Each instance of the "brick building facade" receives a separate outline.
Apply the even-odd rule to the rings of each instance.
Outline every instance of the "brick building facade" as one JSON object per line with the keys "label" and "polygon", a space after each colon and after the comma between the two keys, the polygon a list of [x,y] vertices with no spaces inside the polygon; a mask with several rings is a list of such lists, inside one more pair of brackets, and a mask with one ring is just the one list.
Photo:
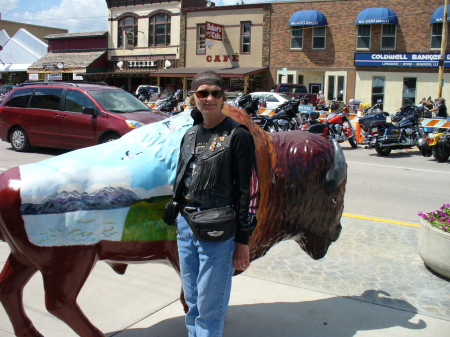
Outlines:
{"label": "brick building facade", "polygon": [[[436,58],[432,65],[424,64],[423,68],[419,63],[409,62],[372,62],[373,66],[359,66],[358,59],[368,57],[387,58],[391,57],[406,58],[412,54],[417,55],[413,57],[435,58],[440,54],[440,46],[431,47],[431,41],[437,37],[433,35],[435,28],[440,28],[430,23],[434,13],[443,3],[439,0],[416,0],[412,1],[402,0],[306,0],[302,1],[272,2],[270,57],[271,86],[284,80],[294,83],[302,82],[314,90],[323,90],[327,98],[339,97],[345,101],[354,98],[372,104],[377,97],[383,99],[385,110],[393,112],[401,106],[404,98],[411,98],[417,103],[423,97],[437,98],[438,68]],[[299,11],[320,11],[326,17],[325,32],[325,48],[313,48],[312,41],[320,26],[308,24],[302,26],[302,48],[292,48],[294,26],[290,25],[290,18]],[[393,11],[397,23],[388,22],[380,24],[375,21],[363,21],[368,32],[367,36],[361,35],[362,30],[356,20],[365,9],[374,14],[373,8],[387,8]],[[357,48],[357,43],[362,42],[366,37],[371,44]],[[444,86],[443,91],[444,96],[450,97],[450,88]],[[444,75],[445,82],[450,80],[447,68]],[[386,40],[388,45],[381,46]]]}

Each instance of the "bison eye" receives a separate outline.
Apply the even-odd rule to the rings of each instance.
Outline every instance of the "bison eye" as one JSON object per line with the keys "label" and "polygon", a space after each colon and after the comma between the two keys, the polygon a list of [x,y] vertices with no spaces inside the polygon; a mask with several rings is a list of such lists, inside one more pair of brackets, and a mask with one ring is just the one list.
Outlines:
{"label": "bison eye", "polygon": [[335,197],[333,199],[332,197],[332,201],[335,205],[337,203],[338,199],[339,198]]}

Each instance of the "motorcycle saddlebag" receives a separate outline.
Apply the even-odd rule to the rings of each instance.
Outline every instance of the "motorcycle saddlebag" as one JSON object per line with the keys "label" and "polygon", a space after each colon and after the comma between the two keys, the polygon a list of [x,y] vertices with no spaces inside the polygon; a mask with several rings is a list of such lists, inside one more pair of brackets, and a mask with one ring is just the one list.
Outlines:
{"label": "motorcycle saddlebag", "polygon": [[384,133],[385,138],[385,142],[396,141],[397,141],[400,139],[401,131],[399,128],[395,127],[390,127],[392,128],[387,128],[385,134]]}
{"label": "motorcycle saddlebag", "polygon": [[373,114],[375,115],[370,115],[364,116],[359,119],[359,121],[361,128],[365,131],[369,131],[369,129],[378,127],[378,126],[386,124],[386,116],[383,114]]}
{"label": "motorcycle saddlebag", "polygon": [[321,123],[317,123],[319,124],[314,124],[308,125],[305,129],[305,131],[319,135],[322,135],[324,131],[325,126]]}

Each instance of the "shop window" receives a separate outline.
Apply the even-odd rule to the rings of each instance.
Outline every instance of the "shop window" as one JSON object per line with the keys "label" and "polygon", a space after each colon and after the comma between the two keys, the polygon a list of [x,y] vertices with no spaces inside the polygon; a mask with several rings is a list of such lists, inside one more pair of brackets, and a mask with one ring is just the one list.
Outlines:
{"label": "shop window", "polygon": [[332,100],[337,99],[335,100],[343,101],[344,99],[345,76],[328,75],[328,81],[327,100]]}
{"label": "shop window", "polygon": [[278,83],[286,83],[293,84],[294,75],[292,74],[285,75],[284,79],[283,80],[283,75],[281,74],[279,74],[278,79]]}
{"label": "shop window", "polygon": [[206,40],[205,36],[206,30],[206,26],[204,25],[197,25],[197,40],[196,38],[197,44],[197,54],[206,54],[205,42]]}
{"label": "shop window", "polygon": [[383,24],[382,27],[381,46],[381,50],[395,50],[396,48],[396,25],[390,24]]}
{"label": "shop window", "polygon": [[372,80],[372,103],[371,101],[372,106],[376,104],[379,99],[383,102],[384,102],[384,96],[385,78],[383,77],[373,77]]}
{"label": "shop window", "polygon": [[39,109],[58,110],[60,109],[60,103],[63,91],[63,89],[53,88],[44,88],[40,89],[36,89],[36,90],[31,100],[30,107]]}
{"label": "shop window", "polygon": [[312,48],[315,49],[325,49],[326,43],[326,29],[324,26],[320,26],[318,27],[314,27],[313,32],[313,39]]}
{"label": "shop window", "polygon": [[251,23],[249,22],[242,22],[241,25],[241,53],[250,53],[251,32]]}
{"label": "shop window", "polygon": [[118,48],[132,49],[137,46],[138,24],[138,19],[133,17],[125,17],[120,19],[118,23]]}
{"label": "shop window", "polygon": [[345,77],[343,76],[337,76],[337,91],[336,95],[339,101],[343,101],[344,99],[344,91]]}
{"label": "shop window", "polygon": [[304,28],[302,27],[297,26],[293,26],[291,30],[291,44],[290,48],[293,49],[303,49],[303,40]]}
{"label": "shop window", "polygon": [[403,83],[403,105],[415,104],[416,100],[416,91],[417,79],[415,78],[404,78]]}
{"label": "shop window", "polygon": [[149,18],[149,38],[148,45],[169,45],[171,36],[171,16],[163,13],[159,13],[154,15]]}
{"label": "shop window", "polygon": [[441,48],[442,36],[442,30],[443,26],[442,23],[433,23],[431,26],[431,43],[430,48],[433,49],[439,49]]}
{"label": "shop window", "polygon": [[371,41],[371,25],[358,25],[357,28],[357,49],[363,49],[368,50],[370,49]]}
{"label": "shop window", "polygon": [[332,100],[336,97],[334,96],[335,90],[335,76],[328,76],[328,85],[327,100]]}

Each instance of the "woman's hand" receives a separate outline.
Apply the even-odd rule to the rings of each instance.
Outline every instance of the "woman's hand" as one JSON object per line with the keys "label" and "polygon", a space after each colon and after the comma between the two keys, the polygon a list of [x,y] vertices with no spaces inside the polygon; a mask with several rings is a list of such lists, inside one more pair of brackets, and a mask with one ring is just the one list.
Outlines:
{"label": "woman's hand", "polygon": [[250,265],[250,258],[249,249],[248,245],[240,244],[241,243],[236,243],[235,253],[234,254],[233,261],[235,269],[239,271],[245,271]]}

